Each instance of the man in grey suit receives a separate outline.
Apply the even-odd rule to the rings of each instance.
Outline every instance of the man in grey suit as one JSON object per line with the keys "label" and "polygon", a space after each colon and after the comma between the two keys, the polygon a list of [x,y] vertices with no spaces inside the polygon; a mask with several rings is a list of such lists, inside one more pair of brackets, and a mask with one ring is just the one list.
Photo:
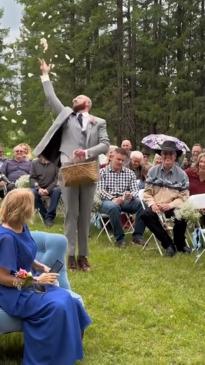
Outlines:
{"label": "man in grey suit", "polygon": [[[51,161],[58,163],[60,157],[60,164],[62,165],[68,162],[74,157],[81,161],[88,160],[97,160],[99,154],[107,152],[109,147],[109,140],[106,129],[106,122],[102,119],[89,114],[92,103],[90,98],[84,95],[79,95],[72,100],[73,107],[64,107],[56,95],[52,85],[49,79],[49,73],[51,69],[51,65],[47,65],[44,60],[40,60],[40,68],[42,72],[41,79],[46,97],[53,110],[57,113],[57,118],[34,150],[35,155],[43,155]],[[90,184],[68,187],[62,187],[62,196],[65,207],[65,234],[68,238],[69,246],[68,266],[70,270],[74,271],[78,268],[84,271],[89,271],[90,267],[87,257],[88,255],[88,239],[91,211],[93,199],[96,187],[95,183],[88,183]],[[78,256],[76,261],[75,253],[76,242],[78,239]]]}

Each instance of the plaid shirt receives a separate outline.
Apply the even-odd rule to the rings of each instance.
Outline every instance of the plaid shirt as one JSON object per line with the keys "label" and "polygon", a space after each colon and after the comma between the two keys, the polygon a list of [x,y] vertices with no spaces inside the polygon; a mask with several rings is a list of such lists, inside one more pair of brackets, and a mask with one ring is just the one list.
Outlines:
{"label": "plaid shirt", "polygon": [[97,190],[100,194],[101,199],[104,200],[111,200],[116,197],[122,196],[124,192],[131,192],[136,198],[138,195],[138,185],[136,177],[133,171],[125,167],[122,168],[120,172],[117,172],[112,169],[111,166],[107,166],[107,167],[100,169],[100,179],[97,186]]}

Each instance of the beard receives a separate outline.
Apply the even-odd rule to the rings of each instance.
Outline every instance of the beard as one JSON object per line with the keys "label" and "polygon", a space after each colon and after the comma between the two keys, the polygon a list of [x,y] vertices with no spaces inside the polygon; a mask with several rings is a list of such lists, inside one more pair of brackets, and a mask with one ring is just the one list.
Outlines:
{"label": "beard", "polygon": [[84,103],[78,104],[73,106],[73,111],[76,113],[80,111],[83,111],[84,110],[86,106],[86,102],[82,102]]}

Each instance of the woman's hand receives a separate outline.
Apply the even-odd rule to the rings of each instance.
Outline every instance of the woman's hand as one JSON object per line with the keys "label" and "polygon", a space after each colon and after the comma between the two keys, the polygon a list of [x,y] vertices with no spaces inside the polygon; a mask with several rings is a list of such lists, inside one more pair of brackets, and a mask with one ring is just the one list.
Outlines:
{"label": "woman's hand", "polygon": [[59,274],[57,273],[52,273],[48,272],[50,273],[43,273],[37,277],[34,277],[34,278],[37,282],[39,284],[48,284],[55,285],[59,276]]}
{"label": "woman's hand", "polygon": [[32,265],[32,266],[36,271],[48,273],[50,271],[50,267],[36,260],[35,259]]}
{"label": "woman's hand", "polygon": [[41,270],[40,271],[44,273],[49,273],[50,269],[50,267],[46,265],[41,263]]}

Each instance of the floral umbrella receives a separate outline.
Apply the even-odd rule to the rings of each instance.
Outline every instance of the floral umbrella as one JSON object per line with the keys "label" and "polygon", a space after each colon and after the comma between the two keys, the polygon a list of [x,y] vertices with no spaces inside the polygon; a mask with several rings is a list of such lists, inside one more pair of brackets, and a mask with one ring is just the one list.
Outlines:
{"label": "floral umbrella", "polygon": [[141,143],[146,146],[153,150],[158,151],[162,148],[159,147],[163,144],[164,141],[174,141],[178,150],[183,152],[184,154],[188,151],[190,151],[189,147],[187,146],[185,142],[182,141],[175,137],[162,134],[150,134],[142,139]]}

